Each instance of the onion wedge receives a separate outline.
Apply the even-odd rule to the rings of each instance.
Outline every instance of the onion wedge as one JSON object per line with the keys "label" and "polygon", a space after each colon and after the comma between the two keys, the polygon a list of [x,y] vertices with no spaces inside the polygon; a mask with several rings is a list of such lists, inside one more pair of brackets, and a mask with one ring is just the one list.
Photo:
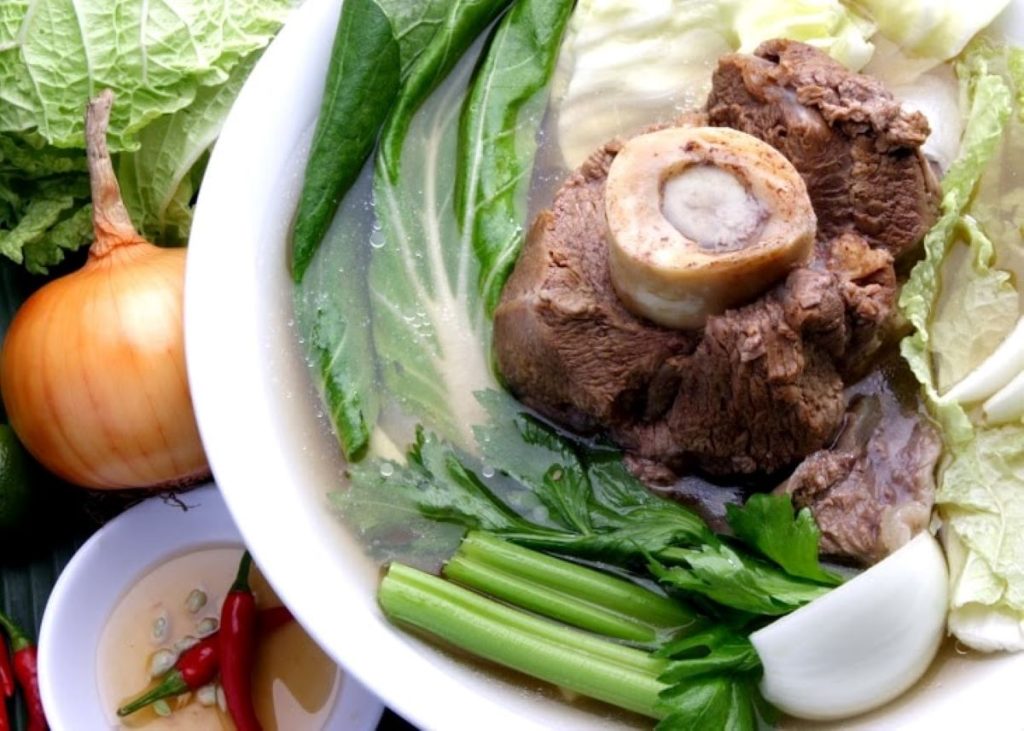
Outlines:
{"label": "onion wedge", "polygon": [[976,402],[990,397],[1008,384],[1024,370],[1024,317],[1022,317],[1008,336],[988,358],[945,393],[944,398],[962,403]]}
{"label": "onion wedge", "polygon": [[749,636],[765,667],[760,689],[767,700],[791,716],[814,720],[832,720],[850,717],[877,708],[910,688],[922,676],[934,657],[945,634],[949,586],[945,559],[936,538],[924,531],[893,554],[831,592]]}
{"label": "onion wedge", "polygon": [[1018,375],[983,404],[983,411],[987,420],[994,424],[1008,423],[1021,420],[1024,416],[1024,369]]}

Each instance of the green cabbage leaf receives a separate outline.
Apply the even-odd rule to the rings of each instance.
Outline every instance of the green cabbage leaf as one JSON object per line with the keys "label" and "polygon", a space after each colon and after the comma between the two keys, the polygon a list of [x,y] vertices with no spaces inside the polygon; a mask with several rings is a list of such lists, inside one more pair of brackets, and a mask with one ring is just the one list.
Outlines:
{"label": "green cabbage leaf", "polygon": [[917,331],[903,342],[903,354],[923,387],[933,414],[942,427],[947,449],[941,469],[937,498],[951,570],[950,630],[964,643],[982,650],[1024,650],[1024,426],[987,427],[954,401],[943,398],[940,391],[963,376],[994,349],[1019,316],[1019,294],[1013,289],[1008,268],[1022,235],[1003,228],[985,231],[986,221],[1014,214],[1019,194],[1007,193],[1008,200],[1000,202],[992,177],[1005,177],[1017,151],[1012,148],[1021,124],[1021,76],[1014,54],[980,42],[970,48],[956,70],[969,108],[961,152],[944,179],[941,217],[925,239],[926,257],[915,268],[901,295],[901,309]]}
{"label": "green cabbage leaf", "polygon": [[580,0],[574,13],[553,90],[559,143],[567,167],[577,167],[594,149],[616,135],[632,133],[657,120],[667,121],[704,103],[711,84],[711,73],[719,57],[733,51],[751,52],[763,41],[780,36],[810,43],[856,71],[869,61],[875,49],[868,39],[875,31],[872,23],[838,0],[666,0],[662,2],[635,2],[631,0]]}
{"label": "green cabbage leaf", "polygon": [[83,105],[104,87],[114,89],[118,100],[112,112],[109,141],[112,151],[139,148],[138,132],[158,117],[186,108],[203,87],[223,85],[238,62],[269,42],[295,3],[291,0],[165,0],[151,3],[135,2],[110,3],[103,0],[5,0],[0,16],[0,128],[3,132],[35,130],[49,143],[59,147],[80,147],[83,143]]}
{"label": "green cabbage leaf", "polygon": [[857,0],[857,5],[870,14],[882,34],[899,45],[908,54],[915,57],[925,57],[940,61],[948,60],[958,55],[978,32],[985,28],[1010,4],[1010,0]]}
{"label": "green cabbage leaf", "polygon": [[83,145],[83,110],[88,99],[106,87],[116,91],[108,144],[117,155],[118,171],[126,204],[142,234],[157,243],[182,244],[187,238],[191,222],[191,208],[208,150],[246,76],[297,0],[246,0],[226,4],[209,0],[167,0],[157,3],[110,3],[99,0],[9,0],[0,4],[0,192],[0,254],[40,275],[61,262],[66,254],[92,242],[91,211]]}

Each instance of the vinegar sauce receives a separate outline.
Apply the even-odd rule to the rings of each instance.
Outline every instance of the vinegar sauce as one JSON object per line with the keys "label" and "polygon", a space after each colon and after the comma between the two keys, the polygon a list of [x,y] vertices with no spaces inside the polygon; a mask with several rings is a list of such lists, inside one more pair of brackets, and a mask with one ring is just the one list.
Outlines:
{"label": "vinegar sauce", "polygon": [[[215,703],[204,707],[193,692],[168,701],[172,714],[163,718],[150,707],[123,719],[116,717],[115,709],[152,685],[149,668],[152,655],[188,635],[196,636],[198,623],[207,618],[219,618],[221,605],[236,572],[242,548],[235,546],[213,546],[186,553],[163,562],[135,583],[118,602],[102,631],[99,642],[96,677],[99,691],[111,728],[142,729],[149,731],[226,731],[235,728],[227,713]],[[266,731],[313,730],[323,728],[334,706],[343,680],[339,669],[296,622],[291,622],[260,638],[253,675],[253,694],[257,715]],[[258,607],[265,608],[281,604],[265,580],[254,569],[251,579]],[[187,605],[188,596],[196,589],[206,595],[205,605],[193,612]],[[166,619],[166,634],[161,641],[155,637],[154,622]]]}

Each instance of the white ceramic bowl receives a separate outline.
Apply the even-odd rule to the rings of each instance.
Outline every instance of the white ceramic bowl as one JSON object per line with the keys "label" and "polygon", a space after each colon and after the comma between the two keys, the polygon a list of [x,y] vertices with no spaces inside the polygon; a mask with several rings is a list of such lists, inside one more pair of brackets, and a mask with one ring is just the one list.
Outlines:
{"label": "white ceramic bowl", "polygon": [[[273,586],[324,648],[400,713],[421,727],[451,731],[465,729],[616,728],[622,723],[571,706],[449,656],[386,623],[375,601],[378,571],[329,510],[327,496],[341,478],[342,463],[337,446],[316,415],[320,409],[291,327],[290,283],[286,267],[287,233],[319,104],[341,0],[308,0],[277,38],[253,72],[229,116],[206,172],[192,230],[186,280],[186,344],[189,374],[201,432],[215,475],[241,532]],[[1024,656],[959,660],[953,654],[937,665],[918,690],[863,724],[871,728],[1020,728],[1014,680],[1024,674]]]}
{"label": "white ceramic bowl", "polygon": [[[182,496],[189,509],[185,511],[156,497],[146,501],[120,515],[92,536],[67,565],[55,586],[45,609],[39,640],[40,687],[47,716],[53,731],[98,730],[110,727],[96,677],[98,646],[103,628],[122,595],[151,569],[193,547],[241,544],[241,537],[217,489],[212,484]],[[381,701],[355,680],[347,677],[325,728],[335,731],[373,731],[384,709]]]}

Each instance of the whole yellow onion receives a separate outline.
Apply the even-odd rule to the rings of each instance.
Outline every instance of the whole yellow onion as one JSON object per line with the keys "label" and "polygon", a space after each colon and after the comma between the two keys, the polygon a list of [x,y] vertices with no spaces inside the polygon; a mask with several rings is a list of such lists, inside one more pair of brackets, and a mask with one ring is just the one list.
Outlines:
{"label": "whole yellow onion", "polygon": [[13,318],[0,355],[0,389],[10,422],[21,441],[43,466],[72,483],[93,488],[161,487],[188,484],[210,474],[195,420],[185,369],[182,316],[185,250],[155,247],[137,234],[121,198],[105,139],[113,96],[108,90],[89,104],[86,116],[86,136],[92,193],[95,239],[83,268],[44,285],[25,302]]}

